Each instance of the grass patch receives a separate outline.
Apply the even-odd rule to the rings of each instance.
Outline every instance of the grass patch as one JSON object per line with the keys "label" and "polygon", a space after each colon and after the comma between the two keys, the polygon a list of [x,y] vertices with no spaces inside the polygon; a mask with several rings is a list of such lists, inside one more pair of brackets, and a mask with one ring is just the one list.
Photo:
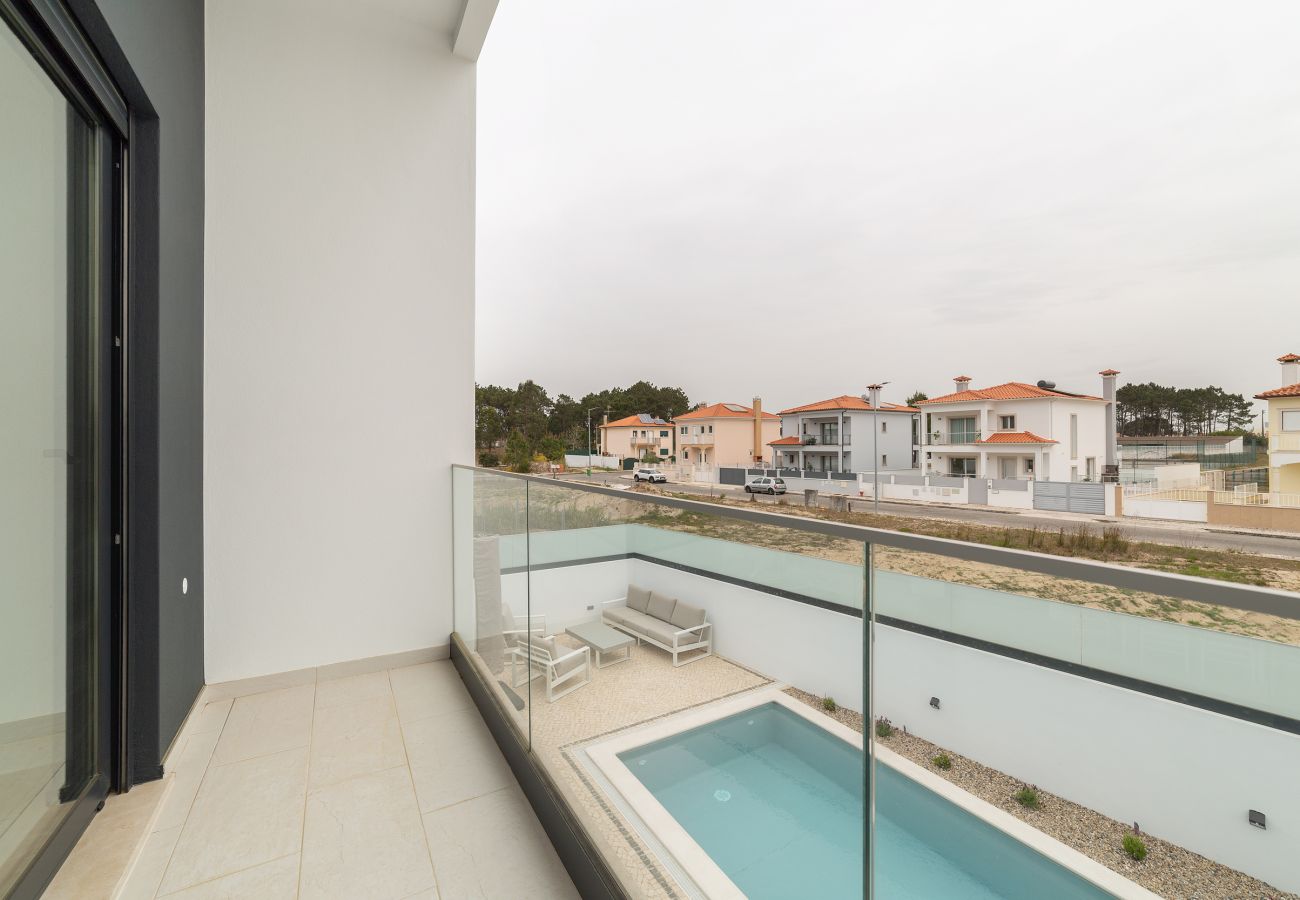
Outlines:
{"label": "grass patch", "polygon": [[1034,787],[1026,786],[1014,794],[1014,798],[1023,808],[1036,810],[1041,807],[1041,802],[1038,791]]}
{"label": "grass patch", "polygon": [[1122,844],[1123,848],[1126,854],[1136,861],[1142,861],[1147,855],[1147,849],[1144,841],[1135,834],[1127,834],[1123,837]]}

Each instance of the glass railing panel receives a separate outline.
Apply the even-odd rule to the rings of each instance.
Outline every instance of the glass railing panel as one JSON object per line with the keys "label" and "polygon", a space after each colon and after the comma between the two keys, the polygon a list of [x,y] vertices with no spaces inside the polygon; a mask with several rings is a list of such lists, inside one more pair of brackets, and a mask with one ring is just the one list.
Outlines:
{"label": "glass railing panel", "polygon": [[[543,630],[533,641],[535,666],[529,692],[518,691],[528,710],[532,751],[570,803],[625,890],[633,897],[717,895],[717,884],[731,883],[762,897],[756,877],[788,895],[861,896],[864,858],[863,647],[865,543],[735,518],[704,506],[649,502],[636,492],[585,491],[562,481],[528,481],[529,610]],[[822,810],[811,827],[789,805],[797,800],[750,767],[779,760],[792,778],[816,780]],[[825,855],[811,879],[804,866],[770,864],[770,858],[798,847]],[[839,727],[830,712],[855,725],[856,746],[812,723],[819,718]],[[683,841],[711,861],[701,871],[682,850]],[[736,810],[754,810],[744,821],[735,822]],[[706,789],[706,803],[695,804],[695,791]]]}
{"label": "glass railing panel", "polygon": [[527,695],[530,683],[521,674],[515,653],[520,641],[527,645],[530,634],[537,633],[537,623],[531,618],[528,591],[528,482],[483,471],[460,468],[453,469],[454,625],[488,683],[501,686],[501,706],[525,740],[528,734]]}

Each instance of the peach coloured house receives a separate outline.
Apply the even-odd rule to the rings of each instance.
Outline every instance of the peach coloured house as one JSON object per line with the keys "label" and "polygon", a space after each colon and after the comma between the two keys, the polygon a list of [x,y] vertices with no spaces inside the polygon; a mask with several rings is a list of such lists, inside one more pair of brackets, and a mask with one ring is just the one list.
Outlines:
{"label": "peach coloured house", "polygon": [[778,416],[762,412],[760,398],[755,398],[753,407],[734,403],[717,403],[701,407],[676,417],[673,421],[679,461],[695,465],[712,465],[743,467],[763,464],[768,443],[780,436],[780,420]]}
{"label": "peach coloured house", "polygon": [[1264,400],[1268,402],[1269,462],[1269,485],[1272,492],[1300,493],[1300,355],[1289,353],[1277,359],[1281,366],[1281,386],[1255,395],[1256,399]]}
{"label": "peach coloured house", "polygon": [[660,417],[642,413],[629,416],[600,425],[600,448],[602,454],[625,458],[642,459],[647,453],[665,461],[674,454],[673,425]]}

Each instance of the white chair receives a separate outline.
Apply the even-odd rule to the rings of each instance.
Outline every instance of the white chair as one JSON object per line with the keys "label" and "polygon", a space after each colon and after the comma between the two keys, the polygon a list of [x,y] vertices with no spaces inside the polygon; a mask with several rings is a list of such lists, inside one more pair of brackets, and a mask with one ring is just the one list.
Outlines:
{"label": "white chair", "polygon": [[[554,702],[591,681],[591,650],[587,645],[573,651],[557,646],[553,638],[539,637],[520,637],[509,652],[511,656],[511,683],[517,688],[540,676],[545,678],[547,702]],[[523,675],[518,671],[520,662],[524,664]]]}
{"label": "white chair", "polygon": [[527,616],[515,616],[508,603],[502,602],[502,634],[506,641],[507,646],[513,645],[518,639],[526,639],[530,637],[544,637],[546,633],[545,614],[541,613]]}

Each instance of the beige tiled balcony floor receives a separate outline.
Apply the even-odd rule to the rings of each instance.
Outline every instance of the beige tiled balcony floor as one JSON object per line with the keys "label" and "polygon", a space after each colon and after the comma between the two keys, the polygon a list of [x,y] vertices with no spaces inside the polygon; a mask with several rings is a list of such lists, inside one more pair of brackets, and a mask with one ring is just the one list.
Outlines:
{"label": "beige tiled balcony floor", "polygon": [[171,760],[174,782],[121,897],[138,898],[426,898],[577,897],[574,888],[450,662],[442,661],[335,679],[293,684],[263,683],[263,692],[221,699],[220,685],[207,690],[205,707],[195,711]]}

